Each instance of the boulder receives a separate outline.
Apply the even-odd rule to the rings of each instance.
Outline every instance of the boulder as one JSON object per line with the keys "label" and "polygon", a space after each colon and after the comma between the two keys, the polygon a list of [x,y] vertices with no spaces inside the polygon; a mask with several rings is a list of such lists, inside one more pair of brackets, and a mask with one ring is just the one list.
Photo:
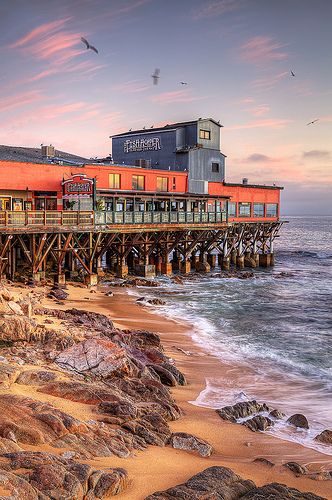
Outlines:
{"label": "boulder", "polygon": [[323,431],[318,435],[314,438],[315,440],[325,444],[332,445],[332,431],[327,429]]}
{"label": "boulder", "polygon": [[2,315],[0,318],[0,332],[1,340],[6,341],[10,341],[14,342],[21,341],[25,341],[30,342],[42,338],[43,334],[43,329],[37,325],[35,321],[24,316],[18,315]]}
{"label": "boulder", "polygon": [[25,371],[21,372],[16,381],[16,383],[25,385],[38,386],[45,384],[46,382],[50,382],[55,380],[58,378],[56,374],[52,372],[45,370],[40,370],[30,369]]}
{"label": "boulder", "polygon": [[95,338],[86,340],[67,349],[62,352],[55,358],[55,362],[64,369],[77,373],[94,375],[103,379],[127,376],[135,377],[139,374],[139,370],[127,355],[126,350],[120,347],[116,344],[106,339]]}
{"label": "boulder", "polygon": [[270,427],[274,426],[274,422],[270,419],[261,415],[257,415],[252,418],[243,422],[243,425],[247,427],[252,431],[256,432],[257,431],[264,431]]}
{"label": "boulder", "polygon": [[13,313],[17,315],[24,315],[24,313],[20,305],[14,301],[8,301],[7,304],[8,309]]}
{"label": "boulder", "polygon": [[272,419],[280,420],[284,418],[285,416],[286,415],[282,412],[276,409],[275,409],[271,411],[270,412],[268,416],[270,417],[268,418],[274,418]]}
{"label": "boulder", "polygon": [[135,420],[129,421],[122,425],[123,428],[140,437],[148,444],[160,446],[165,446],[169,440],[171,436],[171,432],[168,425],[166,421],[163,417],[156,413],[150,413],[152,414],[145,415]]}
{"label": "boulder", "polygon": [[296,427],[305,429],[309,429],[309,426],[307,418],[302,414],[295,414],[288,418],[287,423],[288,423]]}
{"label": "boulder", "polygon": [[7,471],[0,468],[0,483],[1,499],[16,500],[43,500],[39,493],[36,489],[31,486],[27,480],[20,476]]}
{"label": "boulder", "polygon": [[219,416],[223,419],[232,422],[236,422],[238,419],[243,418],[263,412],[269,412],[270,410],[268,406],[265,403],[261,404],[253,400],[254,401],[239,402],[234,405],[230,406],[226,406],[220,409],[216,410]]}
{"label": "boulder", "polygon": [[186,482],[177,486],[172,487],[165,491],[157,492],[149,496],[144,500],[173,500],[177,499],[186,500],[287,500],[327,500],[312,493],[304,493],[294,488],[290,488],[283,484],[273,483],[258,487],[250,480],[245,480],[228,468],[219,466],[213,466],[193,476]]}
{"label": "boulder", "polygon": [[128,483],[128,478],[127,473],[124,469],[120,468],[113,469],[106,469],[101,471],[97,471],[93,472],[89,478],[88,487],[89,485],[89,491],[84,500],[106,499],[113,496],[117,495],[125,490]]}
{"label": "boulder", "polygon": [[174,448],[198,453],[201,457],[209,457],[212,452],[212,446],[208,443],[202,439],[190,434],[183,432],[172,433],[170,440],[170,445]]}
{"label": "boulder", "polygon": [[117,400],[111,401],[105,401],[101,402],[98,406],[98,411],[102,413],[107,413],[105,414],[128,419],[135,419],[138,415],[138,411],[137,407],[133,404],[126,400],[118,398]]}
{"label": "boulder", "polygon": [[269,467],[274,467],[275,465],[274,463],[267,459],[263,457],[258,457],[253,460],[254,463],[260,463],[265,465]]}
{"label": "boulder", "polygon": [[67,299],[69,295],[68,293],[63,290],[64,289],[57,287],[53,287],[55,288],[52,288],[47,297],[53,299],[59,300],[62,301]]}
{"label": "boulder", "polygon": [[8,389],[15,382],[17,378],[20,373],[20,370],[13,366],[9,364],[0,364],[0,389]]}

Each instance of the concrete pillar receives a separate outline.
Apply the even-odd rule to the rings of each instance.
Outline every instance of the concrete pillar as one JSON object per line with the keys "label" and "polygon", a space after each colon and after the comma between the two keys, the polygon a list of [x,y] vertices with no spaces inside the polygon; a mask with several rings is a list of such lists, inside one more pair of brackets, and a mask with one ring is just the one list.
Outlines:
{"label": "concrete pillar", "polygon": [[120,278],[124,278],[127,277],[128,273],[128,266],[125,258],[119,258],[117,262],[116,271],[116,276]]}
{"label": "concrete pillar", "polygon": [[54,277],[54,284],[57,285],[64,285],[66,284],[66,280],[65,275],[64,273],[59,273],[61,274],[56,274]]}
{"label": "concrete pillar", "polygon": [[191,269],[191,264],[189,259],[184,259],[184,260],[180,262],[180,271],[181,273],[186,274],[190,273]]}
{"label": "concrete pillar", "polygon": [[256,259],[253,258],[251,253],[249,252],[247,253],[246,254],[244,260],[244,264],[246,267],[255,268],[257,267],[257,264]]}
{"label": "concrete pillar", "polygon": [[197,264],[199,260],[199,256],[197,255],[192,255],[191,260],[191,269],[195,270],[196,268],[196,264]]}
{"label": "concrete pillar", "polygon": [[173,271],[176,271],[180,270],[180,259],[177,257],[173,257],[172,261],[171,262]]}
{"label": "concrete pillar", "polygon": [[243,269],[244,267],[244,262],[245,258],[243,254],[242,256],[237,256],[236,263],[236,264],[239,269]]}
{"label": "concrete pillar", "polygon": [[155,256],[154,260],[155,270],[156,275],[158,275],[162,274],[162,258],[159,256]]}
{"label": "concrete pillar", "polygon": [[136,266],[135,267],[135,274],[147,278],[155,277],[156,274],[155,265],[145,264],[140,264]]}
{"label": "concrete pillar", "polygon": [[230,268],[230,257],[226,257],[222,259],[222,262],[220,267],[224,270],[229,270]]}
{"label": "concrete pillar", "polygon": [[200,259],[196,265],[196,271],[201,272],[210,272],[211,268],[209,263],[205,260],[201,261]]}
{"label": "concrete pillar", "polygon": [[263,267],[270,267],[271,265],[271,254],[269,253],[265,253],[267,254],[259,254],[259,265]]}
{"label": "concrete pillar", "polygon": [[31,279],[36,283],[40,282],[42,278],[41,273],[39,270],[38,272],[34,273],[32,273],[32,275]]}
{"label": "concrete pillar", "polygon": [[99,277],[103,277],[105,275],[102,265],[102,260],[100,256],[97,260],[97,274]]}
{"label": "concrete pillar", "polygon": [[89,274],[85,276],[85,284],[90,287],[91,286],[96,286],[98,283],[98,275],[95,273],[91,274]]}
{"label": "concrete pillar", "polygon": [[271,256],[270,265],[273,266],[275,265],[275,255],[276,254],[272,253],[269,255]]}
{"label": "concrete pillar", "polygon": [[236,265],[237,263],[237,252],[236,250],[232,250],[231,255],[231,260],[232,264]]}
{"label": "concrete pillar", "polygon": [[215,268],[216,266],[217,255],[213,254],[208,254],[207,258],[207,262],[208,262],[211,268]]}
{"label": "concrete pillar", "polygon": [[161,274],[164,275],[171,275],[172,273],[172,263],[167,261],[168,262],[162,262],[161,265]]}

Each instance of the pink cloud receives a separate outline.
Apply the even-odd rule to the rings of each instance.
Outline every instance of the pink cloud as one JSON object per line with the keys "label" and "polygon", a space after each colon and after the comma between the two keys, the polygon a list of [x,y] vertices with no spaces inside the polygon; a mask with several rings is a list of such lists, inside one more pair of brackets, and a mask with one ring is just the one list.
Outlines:
{"label": "pink cloud", "polygon": [[71,18],[67,18],[43,24],[39,26],[31,31],[26,35],[10,45],[9,44],[9,48],[17,48],[23,46],[37,38],[37,39],[44,35],[48,34],[52,32],[56,31],[67,23]]}
{"label": "pink cloud", "polygon": [[250,39],[246,42],[240,47],[240,56],[243,60],[257,64],[265,63],[272,61],[278,61],[287,59],[288,54],[282,50],[286,45],[276,41],[272,38],[267,36],[257,36]]}
{"label": "pink cloud", "polygon": [[114,86],[113,89],[124,93],[136,93],[145,91],[151,88],[151,85],[147,85],[140,80],[132,80],[123,83],[119,85]]}
{"label": "pink cloud", "polygon": [[274,119],[272,118],[270,119],[254,120],[244,124],[235,125],[233,126],[227,127],[228,130],[239,130],[243,129],[264,128],[270,128],[277,129],[285,127],[287,125],[293,121],[294,120],[282,119]]}
{"label": "pink cloud", "polygon": [[41,101],[42,97],[38,91],[30,91],[27,92],[6,97],[0,99],[0,111],[5,112],[13,109],[22,107],[37,101]]}
{"label": "pink cloud", "polygon": [[186,90],[180,90],[178,91],[171,91],[162,93],[151,97],[151,101],[156,103],[165,104],[169,104],[177,102],[192,102],[204,99],[208,96],[194,96]]}
{"label": "pink cloud", "polygon": [[273,88],[282,80],[289,75],[289,72],[285,71],[286,72],[282,72],[275,75],[270,75],[266,77],[254,80],[252,83],[252,86],[257,89],[261,91],[264,91],[269,90]]}
{"label": "pink cloud", "polygon": [[258,117],[266,115],[270,110],[270,108],[268,105],[262,104],[261,105],[257,105],[257,106],[253,108],[249,108],[248,111],[253,115]]}
{"label": "pink cloud", "polygon": [[193,19],[198,20],[205,18],[209,18],[219,16],[232,11],[239,9],[247,3],[245,0],[214,0],[216,1],[205,2],[204,5],[193,13]]}

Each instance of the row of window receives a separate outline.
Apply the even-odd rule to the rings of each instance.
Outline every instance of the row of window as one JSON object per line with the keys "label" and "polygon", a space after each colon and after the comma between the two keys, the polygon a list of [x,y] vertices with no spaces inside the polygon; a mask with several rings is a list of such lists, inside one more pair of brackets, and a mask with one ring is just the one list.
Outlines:
{"label": "row of window", "polygon": [[278,204],[268,203],[266,204],[258,202],[253,203],[247,202],[228,202],[228,216],[231,217],[278,217]]}
{"label": "row of window", "polygon": [[[145,175],[132,175],[132,190],[145,190]],[[156,192],[169,192],[169,177],[157,177],[156,184]],[[121,189],[121,174],[111,173],[109,176],[109,189]],[[176,187],[176,179],[177,178],[173,177],[172,182],[172,188],[175,189]]]}

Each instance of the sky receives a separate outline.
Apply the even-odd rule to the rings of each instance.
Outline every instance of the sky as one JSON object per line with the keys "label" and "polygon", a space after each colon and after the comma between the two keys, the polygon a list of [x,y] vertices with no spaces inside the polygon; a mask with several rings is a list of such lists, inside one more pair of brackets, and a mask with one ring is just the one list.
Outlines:
{"label": "sky", "polygon": [[[53,144],[57,149],[89,157],[103,157],[111,152],[110,135],[137,128],[163,125],[174,122],[210,117],[221,121],[221,150],[226,156],[226,177],[228,182],[239,182],[246,176],[251,183],[276,184],[285,188],[282,194],[282,213],[289,215],[332,215],[332,0],[11,0],[0,0],[0,144],[38,147],[42,144]],[[151,76],[156,68],[160,68],[159,85],[153,85]],[[86,49],[81,40],[83,35],[100,53]]]}

